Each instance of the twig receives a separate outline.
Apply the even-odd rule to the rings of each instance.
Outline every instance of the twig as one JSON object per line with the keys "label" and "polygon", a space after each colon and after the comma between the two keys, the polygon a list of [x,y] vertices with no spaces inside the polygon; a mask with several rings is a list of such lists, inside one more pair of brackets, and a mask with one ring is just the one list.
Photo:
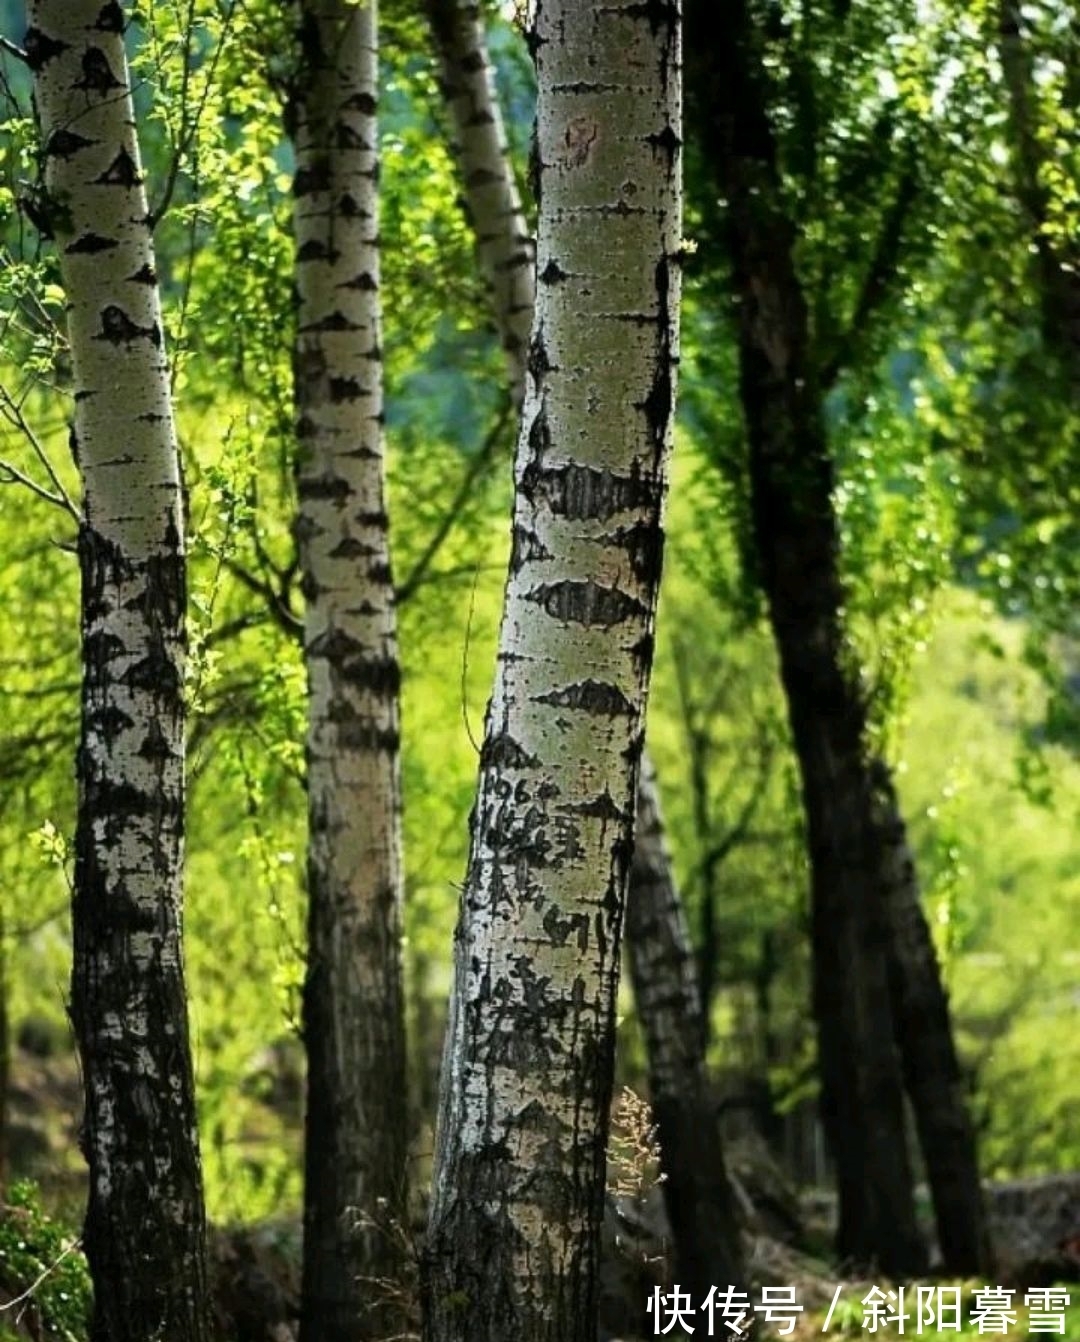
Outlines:
{"label": "twig", "polygon": [[507,397],[484,441],[470,462],[453,501],[406,580],[397,587],[396,604],[400,606],[413,596],[423,580],[434,559],[453,528],[478,479],[489,464],[514,408],[511,399]]}
{"label": "twig", "polygon": [[[67,1255],[81,1246],[81,1238],[76,1238],[64,1248],[56,1260],[42,1271],[39,1275],[26,1290],[16,1297],[0,1306],[0,1312],[6,1311],[29,1299],[41,1284],[52,1274]],[[16,1317],[16,1325],[21,1320],[22,1310]]]}
{"label": "twig", "polygon": [[10,55],[14,58],[25,64],[29,64],[29,59],[26,51],[4,36],[0,35],[0,49]]}
{"label": "twig", "polygon": [[80,513],[68,494],[41,441],[26,418],[21,407],[4,387],[0,386],[0,411],[28,442],[35,456],[45,471],[55,491],[55,495],[35,484],[5,461],[1,464],[16,478],[27,484],[43,497],[65,509],[77,523],[81,522]]}
{"label": "twig", "polygon": [[34,494],[53,505],[70,510],[70,504],[65,498],[52,493],[21,471],[6,459],[0,458],[0,485],[18,483],[30,489]]}

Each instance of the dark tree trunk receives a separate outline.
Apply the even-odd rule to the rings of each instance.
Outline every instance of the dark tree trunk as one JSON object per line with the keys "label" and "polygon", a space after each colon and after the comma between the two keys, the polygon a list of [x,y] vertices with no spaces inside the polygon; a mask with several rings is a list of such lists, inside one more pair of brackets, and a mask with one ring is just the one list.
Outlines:
{"label": "dark tree trunk", "polygon": [[832,504],[833,474],[808,328],[807,306],[793,265],[794,229],[783,213],[776,158],[749,11],[743,0],[730,6],[728,39],[721,45],[707,40],[708,7],[693,0],[688,5],[688,105],[703,159],[726,202],[725,222],[737,316],[741,392],[748,437],[753,531],[760,579],[766,592],[801,775],[812,872],[813,1000],[818,1033],[823,1119],[837,1169],[840,1211],[837,1247],[841,1260],[902,1275],[922,1270],[926,1255],[915,1224],[912,1175],[905,1138],[902,1078],[890,981],[889,926],[880,878],[885,852],[873,811],[873,793],[865,751],[866,713],[843,635],[838,531]]}
{"label": "dark tree trunk", "polygon": [[726,1172],[717,1109],[709,1096],[704,1061],[704,1024],[692,948],[665,844],[654,778],[644,765],[638,794],[637,823],[626,919],[626,937],[637,1010],[645,1033],[651,1097],[661,1151],[664,1196],[675,1248],[675,1278],[697,1306],[713,1284],[747,1289],[737,1216]]}
{"label": "dark tree trunk", "polygon": [[913,860],[889,771],[878,760],[870,766],[876,786],[875,805],[881,847],[881,881],[888,908],[894,1009],[905,1082],[913,1112],[934,1203],[939,1245],[947,1271],[970,1276],[990,1271],[991,1253],[978,1168],[974,1130],[967,1106],[962,1073],[953,1040],[947,997],[926,919],[920,904]]}

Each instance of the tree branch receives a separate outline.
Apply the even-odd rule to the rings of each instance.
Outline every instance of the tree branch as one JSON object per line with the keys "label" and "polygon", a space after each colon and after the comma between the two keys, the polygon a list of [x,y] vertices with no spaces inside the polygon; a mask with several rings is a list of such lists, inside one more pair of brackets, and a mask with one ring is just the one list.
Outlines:
{"label": "tree branch", "polygon": [[408,577],[396,590],[396,603],[399,607],[412,597],[422,584],[433,561],[452,530],[457,519],[473,491],[477,481],[489,465],[513,409],[512,401],[507,397],[482,444],[469,463],[453,501]]}
{"label": "tree branch", "polygon": [[820,379],[822,390],[828,391],[851,361],[854,351],[865,338],[865,328],[888,299],[898,273],[906,224],[913,206],[921,192],[915,155],[913,150],[900,176],[892,203],[885,217],[847,332],[840,338],[834,351],[821,370]]}

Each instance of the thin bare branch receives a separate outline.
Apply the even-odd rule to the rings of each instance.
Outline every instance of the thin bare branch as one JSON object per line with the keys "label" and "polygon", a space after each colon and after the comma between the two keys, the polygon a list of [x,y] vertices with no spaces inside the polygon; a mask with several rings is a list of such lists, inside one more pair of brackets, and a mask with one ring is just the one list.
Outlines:
{"label": "thin bare branch", "polygon": [[467,467],[454,499],[407,579],[397,587],[396,602],[399,607],[412,597],[424,581],[431,565],[453,528],[461,512],[471,495],[478,480],[489,466],[514,408],[512,401],[507,397],[486,437]]}

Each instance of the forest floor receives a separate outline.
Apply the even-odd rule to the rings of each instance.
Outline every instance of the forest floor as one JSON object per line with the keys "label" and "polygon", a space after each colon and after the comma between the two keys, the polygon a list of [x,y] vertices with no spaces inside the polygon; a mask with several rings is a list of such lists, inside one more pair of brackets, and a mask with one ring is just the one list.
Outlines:
{"label": "forest floor", "polygon": [[[1011,1339],[1046,1334],[1080,1342],[1080,1174],[987,1187],[993,1227],[1006,1252],[998,1281],[929,1281],[903,1283],[838,1276],[826,1257],[832,1231],[830,1198],[820,1193],[798,1197],[759,1157],[760,1148],[734,1152],[737,1191],[751,1222],[747,1235],[754,1303],[787,1299],[800,1307],[762,1318],[760,1333],[803,1341],[827,1333],[848,1337],[864,1333],[926,1336],[989,1335]],[[81,1085],[71,1053],[30,1037],[16,1052],[9,1086],[7,1130],[9,1169],[35,1186],[9,1189],[9,1205],[0,1209],[0,1340],[34,1338],[62,1342],[84,1342],[85,1267],[74,1244],[86,1177],[76,1137]],[[605,1232],[601,1314],[604,1334],[614,1342],[632,1342],[652,1336],[736,1337],[719,1308],[711,1320],[700,1307],[684,1316],[694,1333],[673,1322],[661,1192],[654,1180],[632,1194],[612,1193]],[[300,1229],[297,1212],[240,1227],[212,1230],[212,1251],[218,1308],[229,1342],[292,1342],[298,1301]],[[1038,1300],[1024,1298],[1039,1288],[1066,1294]],[[647,1306],[660,1288],[660,1323]]]}

